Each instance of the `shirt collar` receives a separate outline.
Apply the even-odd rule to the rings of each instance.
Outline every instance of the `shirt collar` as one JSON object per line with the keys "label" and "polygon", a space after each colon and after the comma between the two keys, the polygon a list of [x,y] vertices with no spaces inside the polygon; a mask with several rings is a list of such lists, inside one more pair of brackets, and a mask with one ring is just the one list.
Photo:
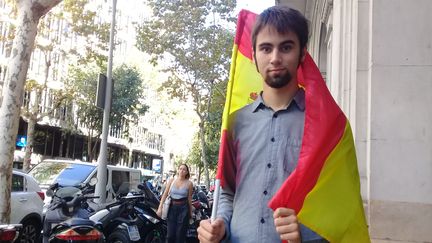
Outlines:
{"label": "shirt collar", "polygon": [[[299,88],[296,94],[293,99],[294,102],[301,111],[304,111],[305,109],[305,93],[303,89],[304,88]],[[262,92],[261,90],[260,94],[255,101],[251,104],[252,106],[252,112],[256,112],[257,110],[262,108],[267,107],[264,102],[264,101],[262,97]]]}

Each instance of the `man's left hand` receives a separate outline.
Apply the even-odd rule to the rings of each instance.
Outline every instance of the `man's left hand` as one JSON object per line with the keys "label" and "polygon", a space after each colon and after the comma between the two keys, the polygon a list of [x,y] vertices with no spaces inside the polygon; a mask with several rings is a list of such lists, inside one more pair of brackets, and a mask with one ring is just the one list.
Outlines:
{"label": "man's left hand", "polygon": [[279,234],[281,239],[283,240],[287,240],[291,243],[297,243],[301,242],[300,231],[299,225],[295,211],[293,209],[285,208],[277,208],[274,212],[273,216],[274,218],[274,225],[275,223],[276,230]]}

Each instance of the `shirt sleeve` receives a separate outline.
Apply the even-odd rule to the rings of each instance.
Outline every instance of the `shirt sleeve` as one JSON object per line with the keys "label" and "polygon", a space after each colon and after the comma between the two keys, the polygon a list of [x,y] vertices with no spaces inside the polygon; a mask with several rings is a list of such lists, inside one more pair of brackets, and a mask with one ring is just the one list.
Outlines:
{"label": "shirt sleeve", "polygon": [[230,225],[231,219],[233,212],[233,202],[234,194],[231,189],[227,188],[221,188],[221,191],[217,213],[217,217],[219,217],[223,219],[225,224],[225,235],[223,239],[223,242],[229,242],[230,236],[231,235],[230,230]]}

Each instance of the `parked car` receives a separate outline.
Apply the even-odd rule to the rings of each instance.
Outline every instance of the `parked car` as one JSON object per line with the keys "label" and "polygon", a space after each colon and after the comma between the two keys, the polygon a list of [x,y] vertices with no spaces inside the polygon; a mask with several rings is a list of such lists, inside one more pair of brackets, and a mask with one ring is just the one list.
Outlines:
{"label": "parked car", "polygon": [[[80,187],[78,186],[87,184],[92,178],[97,177],[97,164],[93,163],[79,161],[65,160],[54,160],[50,159],[43,161],[30,170],[29,174],[31,174],[38,182],[43,191],[46,191],[50,185],[58,182],[61,187],[69,186]],[[140,182],[141,174],[139,169],[117,166],[107,165],[107,183],[106,190],[107,188],[106,202],[109,203],[115,199],[118,189],[123,182],[129,182],[129,190],[134,191],[138,191],[137,187]],[[46,196],[44,203],[45,203],[45,208],[49,205],[51,198]],[[89,191],[94,193],[94,187]]]}
{"label": "parked car", "polygon": [[37,181],[30,175],[14,169],[13,171],[11,193],[11,211],[10,220],[12,224],[21,224],[22,226],[17,242],[38,242],[41,230],[43,217],[42,217],[44,193],[39,186]]}

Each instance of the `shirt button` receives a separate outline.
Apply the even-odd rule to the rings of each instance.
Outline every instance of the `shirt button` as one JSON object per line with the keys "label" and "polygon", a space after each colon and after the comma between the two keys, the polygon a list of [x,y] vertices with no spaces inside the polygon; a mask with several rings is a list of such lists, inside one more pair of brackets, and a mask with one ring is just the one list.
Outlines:
{"label": "shirt button", "polygon": [[265,222],[265,221],[262,217],[260,221],[263,225]]}
{"label": "shirt button", "polygon": [[272,164],[271,166],[271,163],[268,163],[267,166],[269,168],[271,168]]}
{"label": "shirt button", "polygon": [[271,139],[271,142],[274,142],[275,140],[275,138],[273,136]]}
{"label": "shirt button", "polygon": [[278,117],[278,113],[274,113],[273,116],[273,118],[277,118]]}
{"label": "shirt button", "polygon": [[266,190],[263,192],[265,196],[266,195],[267,195],[268,192]]}

